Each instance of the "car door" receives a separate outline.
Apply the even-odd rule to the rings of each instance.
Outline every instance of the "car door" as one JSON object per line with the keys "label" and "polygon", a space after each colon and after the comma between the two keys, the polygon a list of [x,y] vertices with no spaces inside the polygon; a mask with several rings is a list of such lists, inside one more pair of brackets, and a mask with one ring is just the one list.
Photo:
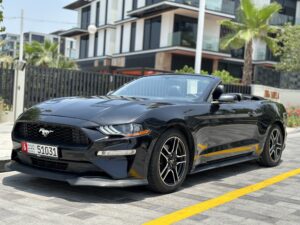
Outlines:
{"label": "car door", "polygon": [[197,134],[198,149],[201,162],[210,162],[226,158],[235,157],[241,155],[251,154],[252,152],[257,150],[258,145],[257,134],[257,127],[256,106],[250,102],[244,101],[235,101],[237,102],[223,103],[211,103],[210,114],[201,119],[207,119],[208,124],[200,129]]}

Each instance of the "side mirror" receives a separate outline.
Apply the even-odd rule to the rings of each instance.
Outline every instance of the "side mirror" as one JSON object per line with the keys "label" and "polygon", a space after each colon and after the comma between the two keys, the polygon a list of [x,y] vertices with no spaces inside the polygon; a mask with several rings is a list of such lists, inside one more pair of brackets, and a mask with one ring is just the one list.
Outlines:
{"label": "side mirror", "polygon": [[234,95],[229,95],[225,94],[223,95],[217,100],[221,103],[230,103],[235,102],[236,98]]}
{"label": "side mirror", "polygon": [[221,96],[224,92],[224,86],[222,85],[218,85],[215,89],[212,95],[213,101],[217,101]]}

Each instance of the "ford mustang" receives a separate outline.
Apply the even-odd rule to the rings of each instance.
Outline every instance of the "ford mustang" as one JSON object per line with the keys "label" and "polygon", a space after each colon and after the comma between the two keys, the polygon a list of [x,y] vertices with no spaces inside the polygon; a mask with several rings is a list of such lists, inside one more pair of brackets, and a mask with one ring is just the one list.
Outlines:
{"label": "ford mustang", "polygon": [[139,185],[147,185],[156,192],[167,193],[174,191],[180,187],[187,175],[216,168],[253,160],[257,160],[260,165],[270,167],[278,165],[285,146],[287,114],[283,105],[259,97],[237,93],[224,93],[224,88],[220,79],[212,76],[190,75],[174,75],[170,74],[145,77],[133,81],[110,93],[106,96],[60,98],[47,101],[32,107],[23,113],[16,122],[12,134],[13,148],[10,162],[6,166],[7,171],[17,171],[39,177],[67,182],[72,185],[107,187],[123,187]]}

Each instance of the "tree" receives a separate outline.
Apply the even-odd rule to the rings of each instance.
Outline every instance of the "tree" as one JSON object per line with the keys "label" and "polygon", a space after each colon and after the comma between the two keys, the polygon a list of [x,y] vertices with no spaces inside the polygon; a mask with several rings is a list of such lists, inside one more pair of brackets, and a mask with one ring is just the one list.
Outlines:
{"label": "tree", "polygon": [[52,42],[48,40],[45,40],[45,42],[41,43],[34,41],[31,43],[26,43],[24,47],[25,57],[26,60],[29,65],[39,66],[46,67],[55,68],[74,69],[78,69],[76,62],[70,59],[68,59],[64,56],[59,53],[59,47],[57,43]]}
{"label": "tree", "polygon": [[278,50],[277,55],[280,56],[280,62],[276,65],[276,69],[279,70],[287,72],[299,72],[300,70],[300,59],[299,55],[300,49],[300,26],[296,26],[286,25],[282,30],[282,31],[278,36],[278,40],[280,44]]}
{"label": "tree", "polygon": [[[0,10],[0,23],[4,22],[3,21],[3,12],[4,11]],[[3,9],[3,5],[2,4],[3,0],[0,0],[0,9]],[[0,32],[1,32],[5,31],[5,27],[1,26],[3,27],[0,27]]]}
{"label": "tree", "polygon": [[60,57],[59,63],[58,67],[64,69],[73,69],[77,70],[78,68],[78,66],[76,62],[72,60],[65,57]]}
{"label": "tree", "polygon": [[272,16],[277,13],[282,9],[281,5],[275,2],[268,5],[262,7],[258,7],[250,0],[241,0],[240,7],[238,11],[237,21],[227,20],[221,21],[221,25],[227,28],[232,31],[226,36],[221,40],[221,49],[229,49],[227,48],[235,49],[239,49],[245,47],[244,65],[242,83],[246,85],[251,84],[252,78],[252,73],[253,41],[256,40],[261,40],[265,42],[270,49],[274,52],[276,51],[277,43],[277,39],[272,37],[277,35],[279,29],[278,27],[269,25],[269,22]]}

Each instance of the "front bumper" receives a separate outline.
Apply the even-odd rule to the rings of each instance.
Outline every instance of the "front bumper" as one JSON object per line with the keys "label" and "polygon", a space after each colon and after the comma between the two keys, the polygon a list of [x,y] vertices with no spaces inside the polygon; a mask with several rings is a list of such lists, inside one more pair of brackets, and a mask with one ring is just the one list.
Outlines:
{"label": "front bumper", "polygon": [[8,163],[5,166],[6,171],[16,171],[20,172],[34,176],[47,179],[67,182],[71,185],[78,186],[85,186],[108,187],[125,187],[145,185],[148,183],[146,179],[139,179],[131,178],[116,180],[106,178],[108,177],[94,176],[79,176],[74,174],[59,172],[54,172],[41,169],[37,169],[33,167],[24,165],[16,161],[13,160]]}
{"label": "front bumper", "polygon": [[[108,180],[116,181],[129,179],[130,180],[147,180],[148,166],[155,138],[151,135],[129,138],[110,138],[93,128],[97,125],[90,122],[77,119],[56,117],[57,116],[42,116],[39,121],[32,123],[41,123],[53,126],[57,124],[60,126],[69,126],[78,128],[89,138],[90,142],[88,145],[71,145],[60,143],[60,139],[52,143],[46,138],[42,138],[31,140],[19,136],[15,127],[12,135],[12,139],[14,144],[11,159],[26,167],[32,168],[36,171],[41,169],[42,170],[56,174],[75,174],[77,178],[96,177],[102,178],[102,174]],[[37,156],[22,152],[21,145],[23,141],[39,144],[54,146],[58,147],[58,159],[51,159]],[[81,178],[80,181],[72,182],[77,184],[86,183]],[[28,122],[20,120],[17,122]]]}

